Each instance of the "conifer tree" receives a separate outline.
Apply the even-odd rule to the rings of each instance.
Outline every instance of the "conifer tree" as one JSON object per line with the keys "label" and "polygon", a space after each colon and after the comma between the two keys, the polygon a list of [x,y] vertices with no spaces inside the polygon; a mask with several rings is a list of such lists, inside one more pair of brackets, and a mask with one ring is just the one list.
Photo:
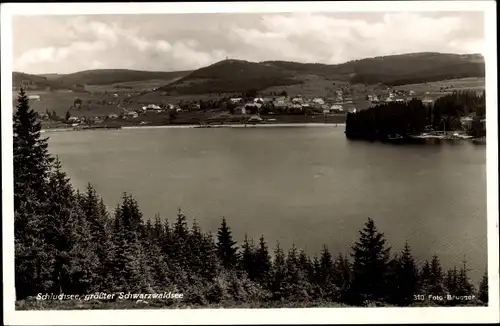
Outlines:
{"label": "conifer tree", "polygon": [[175,262],[181,267],[185,267],[189,265],[188,258],[188,246],[187,246],[189,234],[189,229],[188,229],[186,217],[179,208],[176,221],[173,226],[172,237],[172,249],[170,253]]}
{"label": "conifer tree", "polygon": [[411,304],[413,300],[413,297],[417,290],[418,276],[418,271],[415,262],[411,253],[411,249],[407,241],[403,250],[398,258],[395,262],[394,285],[393,290],[395,291],[391,295],[394,303],[403,306]]}
{"label": "conifer tree", "polygon": [[349,261],[346,255],[339,254],[335,260],[334,265],[333,282],[337,287],[339,292],[340,300],[343,301],[347,300],[348,292],[349,294],[349,289],[351,282],[352,275]]}
{"label": "conifer tree", "polygon": [[274,259],[272,267],[272,279],[271,290],[273,294],[273,300],[282,300],[285,296],[286,276],[287,274],[285,262],[285,254],[278,241],[276,247],[274,251]]}
{"label": "conifer tree", "polygon": [[247,272],[248,278],[252,281],[256,279],[255,262],[256,258],[255,249],[253,242],[249,241],[247,235],[245,234],[244,242],[241,248],[242,249],[241,256],[241,260],[240,264],[243,271]]}
{"label": "conifer tree", "polygon": [[56,158],[54,169],[49,178],[48,189],[50,195],[44,208],[45,213],[43,223],[44,227],[43,234],[46,246],[44,249],[48,259],[48,267],[51,271],[50,284],[50,291],[57,293],[86,293],[95,289],[97,278],[97,271],[95,251],[95,245],[91,237],[91,232],[84,214],[80,208],[73,189],[69,182],[69,179],[62,170],[60,160]]}
{"label": "conifer tree", "polygon": [[221,224],[221,226],[218,231],[217,238],[217,250],[220,261],[221,260],[222,264],[225,269],[231,269],[236,267],[238,259],[237,253],[237,249],[235,246],[236,242],[233,240],[231,232],[229,227],[227,226],[226,219],[223,217]]}
{"label": "conifer tree", "polygon": [[101,198],[100,199],[94,187],[89,182],[85,195],[77,195],[79,198],[79,202],[85,215],[90,232],[91,240],[95,247],[95,252],[97,256],[97,260],[99,280],[98,283],[100,288],[104,290],[110,283],[110,276],[109,272],[111,258],[109,250],[112,246],[110,223],[111,223],[108,213]]}
{"label": "conifer tree", "polygon": [[458,286],[458,272],[456,268],[456,267],[453,268],[448,270],[445,277],[445,286],[447,293],[451,295],[455,295],[457,294]]}
{"label": "conifer tree", "polygon": [[428,288],[429,294],[434,295],[442,295],[444,289],[443,286],[443,274],[441,265],[439,259],[437,255],[433,255],[430,265],[429,275],[428,280]]}
{"label": "conifer tree", "polygon": [[307,279],[305,274],[301,268],[299,263],[299,259],[295,245],[293,245],[290,249],[286,258],[286,278],[285,289],[286,297],[293,301],[299,301],[308,300],[309,298],[310,287],[308,285]]}
{"label": "conifer tree", "polygon": [[216,277],[219,271],[220,267],[220,263],[217,254],[217,249],[213,239],[213,235],[209,232],[208,234],[204,234],[203,237],[201,249],[201,254],[203,258],[203,267],[201,275],[206,281],[212,282]]}
{"label": "conifer tree", "polygon": [[193,273],[200,274],[202,273],[204,266],[203,260],[207,259],[203,256],[203,245],[204,237],[195,219],[193,221],[192,229],[191,229],[188,235],[188,242],[187,240],[188,251],[187,251],[189,262],[189,266]]}
{"label": "conifer tree", "polygon": [[465,260],[458,273],[457,282],[457,295],[460,296],[467,296],[471,295],[474,291],[474,287],[473,286],[470,282],[470,280],[468,276],[468,271]]}
{"label": "conifer tree", "polygon": [[141,238],[141,234],[144,230],[142,227],[142,216],[136,201],[133,197],[125,193],[123,196],[121,205],[118,206],[115,212],[115,216],[114,253],[112,270],[114,271],[117,290],[126,291],[144,291],[152,288],[152,283],[151,270],[147,263],[147,254],[145,246],[145,242]]}
{"label": "conifer tree", "polygon": [[328,300],[336,300],[338,297],[338,290],[334,282],[335,271],[333,258],[326,245],[324,245],[321,253],[320,260],[320,269],[318,275],[323,297]]}
{"label": "conifer tree", "polygon": [[[44,202],[48,196],[45,186],[47,182],[53,158],[49,155],[47,147],[48,147],[47,138],[41,138],[41,125],[37,118],[36,112],[30,108],[28,99],[23,89],[21,89],[18,96],[16,110],[13,119],[13,141],[14,195],[14,210],[18,211],[21,204],[27,205],[31,202],[35,206]],[[28,200],[29,197],[34,200]],[[31,207],[32,210],[37,208]]]}
{"label": "conifer tree", "polygon": [[264,288],[268,288],[270,279],[271,265],[271,259],[268,250],[268,248],[263,235],[261,235],[259,242],[259,246],[256,251],[255,258],[255,267],[256,279]]}
{"label": "conifer tree", "polygon": [[356,303],[361,304],[366,301],[379,301],[385,299],[388,281],[389,265],[389,256],[390,248],[386,247],[386,241],[383,234],[378,232],[372,219],[368,218],[364,228],[360,233],[360,240],[352,247],[353,251],[352,256],[354,258],[353,267],[353,282],[351,288],[351,292]]}
{"label": "conifer tree", "polygon": [[419,286],[420,290],[424,293],[428,292],[430,275],[430,265],[429,261],[426,260],[419,274]]}
{"label": "conifer tree", "polygon": [[489,297],[488,292],[488,276],[487,271],[486,271],[482,278],[479,286],[478,297],[479,300],[486,304],[488,304]]}

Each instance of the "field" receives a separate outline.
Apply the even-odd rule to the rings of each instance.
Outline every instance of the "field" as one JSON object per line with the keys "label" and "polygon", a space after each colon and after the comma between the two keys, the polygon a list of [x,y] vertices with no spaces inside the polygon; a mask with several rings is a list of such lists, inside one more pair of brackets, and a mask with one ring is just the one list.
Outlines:
{"label": "field", "polygon": [[[194,101],[212,99],[217,99],[220,94],[168,95],[155,89],[173,81],[171,80],[146,80],[148,81],[127,82],[108,85],[88,85],[86,93],[69,91],[27,91],[28,95],[33,94],[40,94],[40,100],[29,102],[36,111],[42,113],[47,110],[56,112],[58,116],[63,117],[69,109],[72,116],[104,116],[112,113],[117,114],[121,113],[122,109],[119,105],[127,109],[136,109],[144,105],[151,104],[171,103],[175,104],[181,101]],[[368,101],[364,99],[367,94],[383,94],[386,88],[379,85],[349,84],[342,81],[336,81],[316,75],[300,75],[300,79],[305,81],[301,84],[271,87],[260,92],[264,97],[286,91],[289,97],[300,95],[310,98],[321,97],[326,99],[335,97],[335,91],[349,85],[355,107],[360,111],[373,105]],[[397,86],[396,89],[409,91],[413,89],[419,97],[427,96],[434,99],[456,90],[476,90],[481,91],[485,89],[485,78],[464,78],[434,82]],[[76,98],[82,99],[82,108],[78,111],[72,107]],[[18,93],[13,92],[14,102]],[[221,96],[229,96],[235,94],[221,94]],[[123,103],[123,100],[128,100],[128,103]],[[197,117],[193,120],[199,119],[203,117]]]}
{"label": "field", "polygon": [[398,89],[405,90],[414,90],[415,92],[425,94],[426,92],[435,93],[439,93],[441,88],[446,88],[446,92],[450,92],[462,90],[476,90],[481,91],[485,89],[485,77],[470,77],[472,78],[453,79],[433,82],[416,84],[411,84],[399,86],[395,87]]}

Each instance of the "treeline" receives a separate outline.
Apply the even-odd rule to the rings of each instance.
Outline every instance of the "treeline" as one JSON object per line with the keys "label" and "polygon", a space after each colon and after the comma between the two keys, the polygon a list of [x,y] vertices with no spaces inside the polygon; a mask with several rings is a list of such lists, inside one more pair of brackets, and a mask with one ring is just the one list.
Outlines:
{"label": "treeline", "polygon": [[[306,306],[344,304],[360,306],[371,304],[390,305],[432,304],[432,302],[449,305],[465,304],[480,305],[488,302],[488,284],[486,274],[477,291],[469,280],[465,263],[460,267],[444,271],[437,256],[420,266],[413,257],[408,243],[400,253],[393,253],[371,218],[367,221],[352,249],[350,257],[341,254],[334,256],[325,245],[319,255],[310,256],[294,246],[286,251],[278,242],[272,252],[263,235],[256,243],[247,237],[240,246],[234,240],[229,226],[224,218],[215,236],[201,230],[195,220],[190,227],[185,216],[180,210],[172,223],[156,215],[153,219],[144,218],[137,202],[131,195],[125,194],[112,213],[108,211],[102,200],[91,185],[82,193],[72,187],[57,158],[52,158],[47,151],[47,139],[40,138],[40,125],[33,110],[29,108],[25,93],[21,91],[14,120],[14,182],[15,272],[16,300],[29,299],[39,293],[90,294],[97,292],[163,293],[164,291],[184,294],[181,305],[220,305],[229,307],[244,304],[267,307],[291,304]],[[452,300],[433,301],[427,295],[449,295],[457,296]],[[165,306],[175,305],[174,301],[164,301]],[[471,301],[463,296],[476,296]]]}
{"label": "treeline", "polygon": [[353,139],[384,140],[393,135],[399,135],[405,137],[413,133],[420,133],[430,129],[444,131],[463,130],[461,118],[473,114],[475,115],[471,124],[464,127],[468,132],[477,137],[484,136],[486,132],[481,122],[486,113],[485,106],[485,91],[478,95],[475,91],[458,91],[439,98],[431,105],[426,105],[417,99],[402,103],[394,102],[380,104],[365,110],[347,114],[346,121],[346,137]]}

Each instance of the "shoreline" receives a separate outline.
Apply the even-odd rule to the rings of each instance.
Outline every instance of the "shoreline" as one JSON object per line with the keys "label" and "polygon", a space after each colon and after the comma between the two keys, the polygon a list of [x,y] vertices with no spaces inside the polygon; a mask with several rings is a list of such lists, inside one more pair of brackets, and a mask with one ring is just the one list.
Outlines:
{"label": "shoreline", "polygon": [[84,129],[62,128],[54,128],[42,129],[41,132],[58,132],[81,131],[110,130],[122,130],[145,129],[182,129],[197,128],[201,129],[224,128],[268,128],[277,127],[281,128],[286,127],[341,127],[345,126],[345,123],[276,123],[272,124],[220,124],[207,126],[203,125],[166,125],[150,126],[146,125],[140,126],[125,126],[118,128],[94,128]]}

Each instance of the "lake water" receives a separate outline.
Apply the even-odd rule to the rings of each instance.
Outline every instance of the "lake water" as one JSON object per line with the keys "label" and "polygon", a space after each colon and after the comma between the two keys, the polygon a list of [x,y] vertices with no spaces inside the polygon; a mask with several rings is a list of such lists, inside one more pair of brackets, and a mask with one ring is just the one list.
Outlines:
{"label": "lake water", "polygon": [[203,229],[216,233],[222,216],[226,217],[236,239],[241,241],[246,233],[257,241],[262,233],[272,250],[278,240],[285,249],[294,244],[310,253],[319,253],[325,243],[333,254],[348,252],[368,217],[372,218],[394,249],[400,251],[407,239],[417,259],[429,259],[436,253],[446,268],[466,260],[473,280],[477,284],[486,267],[486,147],[463,142],[446,145],[394,145],[349,141],[344,137],[344,127],[289,127],[285,128],[188,129],[145,129],[69,132],[48,132],[50,151],[59,156],[74,185],[83,189],[88,181],[92,183],[110,208],[115,207],[125,190],[136,198],[145,217],[154,217],[155,212],[174,222],[177,209],[182,208],[190,223],[194,217]]}

